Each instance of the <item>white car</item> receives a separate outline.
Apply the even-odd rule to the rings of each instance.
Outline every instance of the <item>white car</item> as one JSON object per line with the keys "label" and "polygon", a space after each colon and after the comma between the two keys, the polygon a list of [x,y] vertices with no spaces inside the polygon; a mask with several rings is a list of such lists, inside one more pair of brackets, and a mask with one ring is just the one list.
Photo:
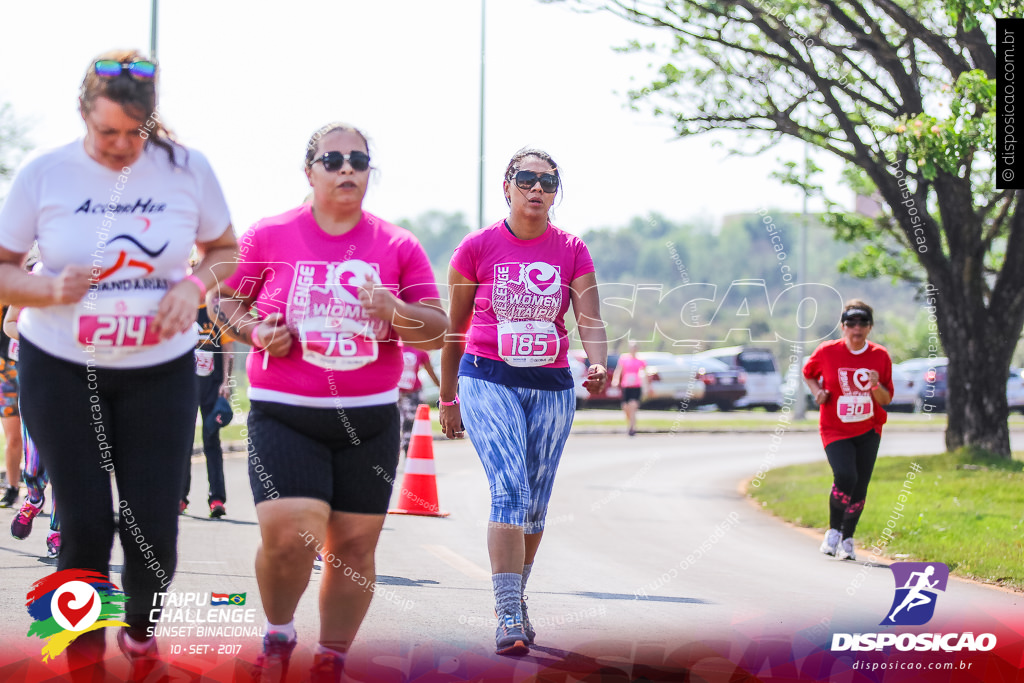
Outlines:
{"label": "white car", "polygon": [[1022,370],[1017,368],[1010,368],[1010,372],[1007,384],[1007,399],[1010,411],[1017,410],[1024,414],[1024,376],[1022,376]]}
{"label": "white car", "polygon": [[645,371],[649,378],[650,392],[644,396],[643,407],[661,407],[686,410],[700,405],[706,390],[704,382],[698,377],[699,365],[691,360],[691,356],[661,352],[639,352],[636,357],[647,364]]}
{"label": "white car", "polygon": [[892,377],[894,392],[890,404],[886,407],[886,411],[912,411],[920,388],[920,382],[916,381],[911,373],[902,369],[897,364],[892,367]]}

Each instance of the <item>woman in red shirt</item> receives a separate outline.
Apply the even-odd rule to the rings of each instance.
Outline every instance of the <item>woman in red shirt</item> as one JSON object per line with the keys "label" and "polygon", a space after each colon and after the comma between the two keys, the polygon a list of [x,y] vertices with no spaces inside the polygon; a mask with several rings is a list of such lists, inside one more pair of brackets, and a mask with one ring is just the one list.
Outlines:
{"label": "woman in red shirt", "polygon": [[879,445],[882,428],[888,417],[883,407],[891,401],[893,391],[891,358],[885,348],[866,339],[873,326],[873,309],[861,300],[851,300],[845,304],[841,320],[843,338],[822,343],[812,354],[803,371],[805,381],[820,408],[820,431],[827,458],[834,474],[834,484],[829,498],[830,526],[820,550],[839,559],[855,559],[853,535],[862,512]]}

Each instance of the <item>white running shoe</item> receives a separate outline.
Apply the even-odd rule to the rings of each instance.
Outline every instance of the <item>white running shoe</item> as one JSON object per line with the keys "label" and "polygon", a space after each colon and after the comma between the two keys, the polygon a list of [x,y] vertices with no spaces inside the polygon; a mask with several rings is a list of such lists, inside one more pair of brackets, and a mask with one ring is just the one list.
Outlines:
{"label": "white running shoe", "polygon": [[820,552],[831,556],[835,556],[840,542],[841,536],[839,530],[835,529],[829,529],[826,533],[824,540],[820,547]]}
{"label": "white running shoe", "polygon": [[856,560],[854,549],[854,540],[851,536],[842,540],[839,548],[836,553],[837,560]]}

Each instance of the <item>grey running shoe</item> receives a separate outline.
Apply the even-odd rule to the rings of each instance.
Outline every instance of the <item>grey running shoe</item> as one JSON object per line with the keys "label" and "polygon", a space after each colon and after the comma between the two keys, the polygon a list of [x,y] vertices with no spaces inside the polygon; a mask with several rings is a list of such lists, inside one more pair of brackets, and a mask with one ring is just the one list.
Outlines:
{"label": "grey running shoe", "polygon": [[285,680],[289,662],[292,652],[297,645],[297,640],[288,640],[287,636],[281,633],[272,632],[265,635],[263,643],[263,651],[257,658],[252,674],[253,681],[257,683],[277,683]]}
{"label": "grey running shoe", "polygon": [[528,611],[526,602],[527,598],[524,594],[521,603],[522,623],[523,631],[527,639],[527,644],[530,645],[534,644],[536,632],[533,628],[528,615]]}
{"label": "grey running shoe", "polygon": [[520,614],[504,613],[498,616],[498,625],[496,631],[496,654],[502,655],[517,656],[526,655],[529,651],[528,640],[523,630],[522,619]]}
{"label": "grey running shoe", "polygon": [[835,556],[840,542],[840,532],[835,529],[829,529],[826,534],[825,538],[820,547],[820,552],[831,556]]}
{"label": "grey running shoe", "polygon": [[844,560],[856,560],[854,548],[854,540],[851,536],[842,540],[839,548],[836,553],[837,559]]}

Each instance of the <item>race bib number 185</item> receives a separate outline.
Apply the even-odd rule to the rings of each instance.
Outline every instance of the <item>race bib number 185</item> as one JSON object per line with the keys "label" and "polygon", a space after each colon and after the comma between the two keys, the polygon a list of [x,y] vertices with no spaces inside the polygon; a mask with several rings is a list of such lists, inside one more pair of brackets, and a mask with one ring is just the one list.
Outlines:
{"label": "race bib number 185", "polygon": [[547,365],[555,361],[559,351],[559,343],[558,334],[554,323],[549,321],[503,321],[498,324],[498,348],[499,356],[510,365],[517,367],[531,367]]}

